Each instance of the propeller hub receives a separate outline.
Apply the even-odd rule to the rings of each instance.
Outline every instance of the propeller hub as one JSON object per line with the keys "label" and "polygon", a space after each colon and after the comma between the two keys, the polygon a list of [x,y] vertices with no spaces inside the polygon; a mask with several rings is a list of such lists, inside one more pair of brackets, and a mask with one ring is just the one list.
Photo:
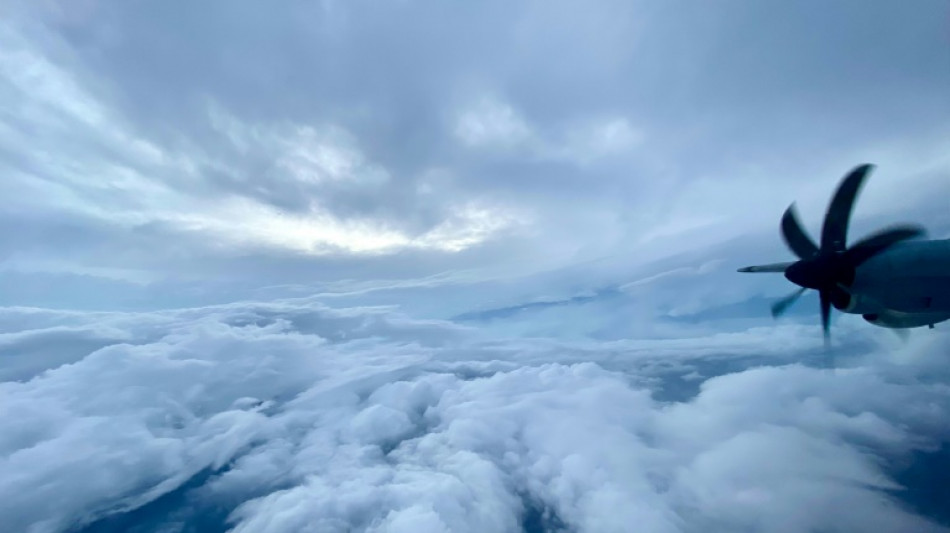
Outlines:
{"label": "propeller hub", "polygon": [[787,268],[784,274],[787,279],[793,283],[802,287],[818,290],[826,283],[827,273],[817,259],[798,261]]}
{"label": "propeller hub", "polygon": [[799,261],[789,266],[785,271],[785,277],[791,282],[803,287],[818,290],[826,289],[835,287],[839,284],[850,285],[854,278],[854,270],[840,253],[833,252],[820,254],[816,257]]}

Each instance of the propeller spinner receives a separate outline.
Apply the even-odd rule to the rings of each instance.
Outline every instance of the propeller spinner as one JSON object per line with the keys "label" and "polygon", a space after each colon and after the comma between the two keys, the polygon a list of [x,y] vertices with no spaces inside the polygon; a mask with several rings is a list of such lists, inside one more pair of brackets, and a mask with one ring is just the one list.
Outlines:
{"label": "propeller spinner", "polygon": [[846,241],[848,227],[856,198],[873,166],[869,164],[863,164],[850,171],[839,185],[826,212],[821,233],[820,245],[816,244],[805,231],[799,219],[794,203],[787,208],[781,220],[781,233],[786,245],[800,260],[791,262],[741,268],[738,272],[783,272],[787,279],[801,288],[772,305],[772,316],[779,317],[808,289],[818,290],[820,300],[821,322],[826,345],[829,341],[830,307],[844,308],[850,298],[847,289],[853,281],[857,267],[869,259],[900,242],[924,235],[926,230],[917,225],[895,225],[876,232],[847,248]]}

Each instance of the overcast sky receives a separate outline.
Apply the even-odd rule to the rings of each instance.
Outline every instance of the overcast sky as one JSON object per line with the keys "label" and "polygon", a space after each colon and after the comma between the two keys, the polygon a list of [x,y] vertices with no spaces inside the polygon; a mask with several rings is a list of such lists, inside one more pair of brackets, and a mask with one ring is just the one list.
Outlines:
{"label": "overcast sky", "polygon": [[[879,165],[855,213],[946,226],[950,129],[950,33],[946,2],[922,0],[911,6],[890,2],[479,2],[283,2],[280,7],[258,2],[7,2],[0,25],[0,150],[3,281],[7,304],[129,306],[140,291],[169,305],[247,298],[249,289],[302,284],[304,292],[337,291],[398,283],[415,285],[503,278],[555,269],[596,259],[634,265],[756,234],[775,239],[781,210],[797,199],[809,226],[816,228],[834,186],[847,169],[865,161]],[[775,259],[746,250],[735,264]]]}
{"label": "overcast sky", "polygon": [[768,304],[794,287],[779,275],[740,275],[737,267],[792,259],[779,236],[780,214],[794,200],[813,234],[840,178],[858,163],[877,165],[856,205],[851,239],[894,222],[920,222],[937,238],[950,237],[950,8],[946,0],[481,1],[0,0],[0,371],[0,525],[31,533],[290,533],[307,531],[442,532],[627,532],[633,523],[647,532],[950,532],[944,500],[950,450],[947,327],[914,331],[906,341],[853,315],[834,314],[832,351],[824,352],[814,294],[807,295],[780,321],[769,317]]}

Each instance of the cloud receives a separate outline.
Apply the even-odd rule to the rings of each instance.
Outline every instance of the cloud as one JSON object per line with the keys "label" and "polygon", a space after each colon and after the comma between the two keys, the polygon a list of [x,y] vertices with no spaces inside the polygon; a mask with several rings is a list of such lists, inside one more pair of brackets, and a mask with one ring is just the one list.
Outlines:
{"label": "cloud", "polygon": [[[603,1],[579,10],[568,3],[433,7],[408,1],[383,8],[363,3],[297,3],[280,10],[212,3],[197,10],[174,3],[166,9],[87,2],[76,8],[14,1],[1,29],[4,102],[9,104],[0,122],[2,193],[19,201],[3,208],[0,217],[38,239],[5,236],[0,251],[27,271],[30,264],[57,265],[60,271],[107,269],[133,278],[217,281],[218,274],[266,285],[340,280],[341,272],[358,271],[357,281],[407,282],[462,269],[488,280],[504,269],[511,275],[573,265],[634,250],[643,263],[702,244],[713,246],[742,233],[755,233],[795,199],[806,213],[820,212],[840,174],[865,159],[881,166],[858,216],[918,212],[925,223],[943,220],[940,190],[948,136],[938,111],[945,107],[942,34],[925,8],[909,13],[882,6],[837,6],[816,27],[810,6],[787,6],[775,13],[738,5],[707,7],[688,14],[638,3]],[[891,194],[910,183],[914,194]],[[76,246],[58,245],[76,233]]]}
{"label": "cloud", "polygon": [[[84,355],[45,358],[50,369],[18,382],[1,383],[3,437],[0,441],[0,500],[7,527],[32,532],[91,531],[134,515],[145,532],[171,526],[177,517],[218,516],[220,530],[279,532],[313,529],[491,531],[562,527],[578,531],[625,531],[635,522],[652,531],[740,530],[944,531],[910,507],[891,466],[950,440],[943,423],[950,400],[928,363],[947,341],[945,334],[916,340],[902,360],[884,356],[887,342],[836,372],[794,363],[796,342],[778,343],[771,356],[762,356],[763,336],[704,338],[677,344],[597,343],[576,344],[497,338],[447,323],[412,320],[382,309],[330,309],[302,301],[251,303],[157,313],[80,313],[6,309],[9,323],[26,332],[15,338],[46,346],[50,353],[64,351],[63,334],[96,339]],[[676,400],[659,400],[674,376],[695,377],[697,368],[705,375],[697,390]],[[736,359],[757,358],[765,367],[729,370]]]}
{"label": "cloud", "polygon": [[456,128],[456,134],[463,143],[474,146],[487,145],[497,145],[503,148],[515,148],[519,143],[529,140],[531,136],[531,130],[524,120],[509,106],[502,103],[482,100],[472,109],[461,114],[458,120]]}
{"label": "cloud", "polygon": [[908,217],[946,234],[947,52],[937,0],[913,10],[879,4],[705,5],[688,10],[637,2],[493,2],[478,4],[291,2],[281,7],[230,3],[14,2],[5,3],[0,35],[0,195],[14,200],[0,206],[0,300],[0,343],[0,522],[14,531],[100,533],[108,531],[630,531],[945,531],[950,523],[925,473],[947,453],[947,373],[937,356],[949,347],[944,331],[914,333],[906,345],[855,317],[835,314],[833,351],[826,354],[808,297],[783,321],[769,322],[766,303],[788,288],[783,278],[739,276],[734,268],[789,258],[776,232],[781,211],[794,200],[813,231],[841,174],[862,161],[880,165],[857,207],[853,235]]}
{"label": "cloud", "polygon": [[[41,26],[4,25],[3,37],[11,51],[3,57],[10,101],[18,102],[1,131],[12,147],[11,157],[5,161],[13,178],[5,184],[10,195],[23,198],[19,208],[5,215],[31,226],[38,212],[83,228],[84,237],[122,251],[90,257],[64,256],[39,241],[29,251],[13,247],[32,261],[65,261],[68,269],[107,265],[114,268],[160,268],[154,260],[183,254],[217,257],[239,253],[261,254],[277,250],[308,254],[393,253],[408,248],[453,253],[479,244],[520,220],[509,208],[473,197],[457,200],[430,202],[407,219],[390,215],[407,207],[392,201],[401,185],[386,186],[391,180],[388,171],[367,157],[347,129],[327,120],[318,124],[296,123],[279,118],[251,122],[234,117],[212,98],[201,112],[215,136],[196,140],[184,138],[172,143],[130,122],[102,92],[95,94],[71,63],[42,41],[51,34]],[[141,237],[157,227],[167,234],[160,246],[151,246]],[[38,136],[25,137],[19,133],[39,126],[45,124]],[[198,241],[213,242],[213,247],[197,246]],[[185,275],[196,274],[181,263]],[[388,205],[378,200],[387,195]]]}

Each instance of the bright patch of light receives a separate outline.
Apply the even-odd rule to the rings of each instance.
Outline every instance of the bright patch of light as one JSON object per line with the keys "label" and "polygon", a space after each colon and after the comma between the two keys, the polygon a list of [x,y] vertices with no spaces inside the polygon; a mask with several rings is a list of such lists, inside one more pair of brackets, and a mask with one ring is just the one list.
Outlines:
{"label": "bright patch of light", "polygon": [[462,209],[457,216],[447,220],[415,241],[412,245],[422,248],[432,248],[447,251],[457,252],[478,244],[484,241],[496,232],[509,226],[518,221],[513,215],[474,205],[469,205]]}
{"label": "bright patch of light", "polygon": [[359,254],[390,253],[409,248],[458,252],[484,242],[493,234],[520,220],[516,217],[498,210],[472,205],[465,206],[457,210],[457,214],[425,233],[414,236],[390,228],[381,222],[372,220],[341,220],[323,212],[315,212],[302,215],[285,213],[269,206],[242,199],[229,202],[226,206],[207,214],[170,215],[169,220],[184,230],[209,233],[223,240],[222,244],[235,245],[267,246],[316,255],[344,252]]}

